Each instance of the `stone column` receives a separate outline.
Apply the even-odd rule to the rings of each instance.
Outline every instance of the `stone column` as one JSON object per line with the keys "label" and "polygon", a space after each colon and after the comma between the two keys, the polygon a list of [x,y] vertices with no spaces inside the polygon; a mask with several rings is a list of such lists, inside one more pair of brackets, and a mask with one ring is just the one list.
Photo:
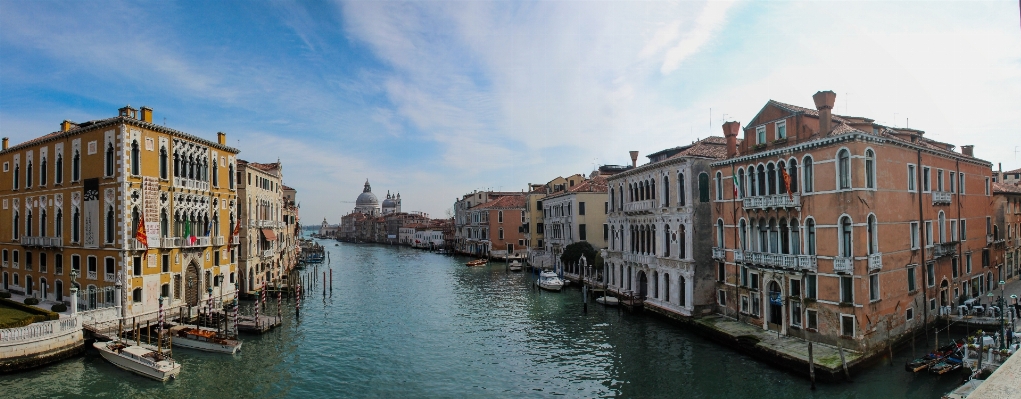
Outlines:
{"label": "stone column", "polygon": [[73,316],[77,315],[78,297],[77,299],[78,288],[73,286],[70,288],[71,304],[71,315]]}
{"label": "stone column", "polygon": [[122,299],[122,285],[118,277],[118,281],[115,287],[115,296],[114,300],[115,302],[116,312],[119,318],[123,318],[124,316],[123,312]]}

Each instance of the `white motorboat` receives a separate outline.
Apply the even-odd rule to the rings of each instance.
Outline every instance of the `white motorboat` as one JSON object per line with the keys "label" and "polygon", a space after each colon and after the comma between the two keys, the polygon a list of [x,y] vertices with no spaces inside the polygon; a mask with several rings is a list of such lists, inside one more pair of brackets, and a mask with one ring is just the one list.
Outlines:
{"label": "white motorboat", "polygon": [[560,291],[564,285],[564,281],[557,276],[557,274],[551,271],[543,271],[540,275],[537,283],[540,288],[552,291]]}
{"label": "white motorboat", "polygon": [[617,306],[619,303],[619,299],[615,297],[605,296],[600,297],[596,298],[596,302],[606,306]]}
{"label": "white motorboat", "polygon": [[519,272],[517,271],[522,271],[523,267],[521,263],[517,260],[515,260],[510,263],[508,267],[510,271]]}
{"label": "white motorboat", "polygon": [[171,378],[175,378],[180,373],[181,365],[175,361],[166,353],[161,353],[154,347],[150,345],[134,345],[116,340],[115,341],[101,342],[97,341],[92,345],[101,352],[102,357],[117,367],[147,377],[162,381],[166,381]]}
{"label": "white motorboat", "polygon": [[216,330],[207,328],[188,325],[178,325],[170,328],[169,331],[173,338],[174,346],[211,352],[235,354],[240,348],[243,343],[234,337],[224,337],[219,335]]}

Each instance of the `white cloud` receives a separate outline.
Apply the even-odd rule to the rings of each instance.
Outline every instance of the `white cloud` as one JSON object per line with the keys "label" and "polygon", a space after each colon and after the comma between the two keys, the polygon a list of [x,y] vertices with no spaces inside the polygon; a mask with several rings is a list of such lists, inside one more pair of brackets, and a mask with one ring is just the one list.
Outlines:
{"label": "white cloud", "polygon": [[660,70],[664,74],[669,74],[675,71],[683,61],[697,52],[710,41],[713,36],[720,30],[726,21],[726,13],[735,2],[729,1],[709,1],[696,21],[693,29],[685,34],[681,41],[668,50]]}

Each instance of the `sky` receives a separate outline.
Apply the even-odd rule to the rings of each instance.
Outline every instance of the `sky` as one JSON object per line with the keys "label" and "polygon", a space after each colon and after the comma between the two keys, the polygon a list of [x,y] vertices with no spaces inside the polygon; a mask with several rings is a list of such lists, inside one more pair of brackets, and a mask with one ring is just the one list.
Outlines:
{"label": "sky", "polygon": [[827,2],[505,1],[329,2],[307,1],[0,1],[0,134],[15,144],[55,131],[64,119],[80,122],[111,117],[124,105],[152,107],[155,122],[211,140],[221,131],[249,162],[284,162],[284,183],[297,189],[303,224],[335,223],[351,209],[367,178],[381,201],[388,191],[402,194],[403,209],[444,217],[457,197],[474,190],[518,191],[560,176],[590,172],[600,164],[629,164],[629,149],[644,155],[722,133],[723,121],[749,121],[770,99],[813,108],[812,94],[823,89],[837,92],[836,114],[870,117],[882,124],[924,130],[927,137],[960,145],[975,144],[975,155],[1007,170],[1021,167],[1021,14],[1018,1],[962,2]]}

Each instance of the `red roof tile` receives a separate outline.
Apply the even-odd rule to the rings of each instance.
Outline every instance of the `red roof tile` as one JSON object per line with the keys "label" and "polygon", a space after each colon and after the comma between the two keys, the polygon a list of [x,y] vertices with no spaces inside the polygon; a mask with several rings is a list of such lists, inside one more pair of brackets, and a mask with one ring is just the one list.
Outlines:
{"label": "red roof tile", "polygon": [[503,209],[524,208],[525,204],[525,197],[522,195],[506,195],[474,207],[471,209]]}

